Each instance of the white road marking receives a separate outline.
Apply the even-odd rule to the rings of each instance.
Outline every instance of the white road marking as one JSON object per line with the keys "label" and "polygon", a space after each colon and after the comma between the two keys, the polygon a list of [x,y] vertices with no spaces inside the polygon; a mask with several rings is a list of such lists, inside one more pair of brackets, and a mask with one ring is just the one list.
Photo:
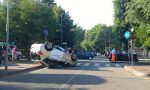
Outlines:
{"label": "white road marking", "polygon": [[100,63],[95,63],[95,66],[98,67],[100,66]]}
{"label": "white road marking", "polygon": [[113,64],[117,67],[121,67],[121,65],[116,63],[117,64]]}
{"label": "white road marking", "polygon": [[91,64],[89,63],[85,63],[84,66],[89,66]]}
{"label": "white road marking", "polygon": [[81,63],[77,63],[77,66],[81,65]]}
{"label": "white road marking", "polygon": [[105,63],[105,67],[110,67],[111,65],[109,63]]}
{"label": "white road marking", "polygon": [[82,72],[80,70],[79,72],[72,76],[64,85],[59,88],[59,90],[62,90],[66,85],[67,87],[67,83],[68,84],[76,77]]}

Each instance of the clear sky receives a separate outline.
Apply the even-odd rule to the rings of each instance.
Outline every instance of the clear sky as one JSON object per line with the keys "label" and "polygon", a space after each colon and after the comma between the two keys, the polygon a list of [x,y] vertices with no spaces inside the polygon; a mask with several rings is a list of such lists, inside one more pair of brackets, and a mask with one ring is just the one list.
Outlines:
{"label": "clear sky", "polygon": [[58,5],[65,9],[65,11],[69,12],[70,15],[74,21],[75,24],[77,24],[85,29],[89,29],[93,27],[95,26],[93,25],[100,24],[113,25],[113,17],[114,11],[113,7],[113,3],[112,1],[114,0],[55,0],[55,1],[57,4]]}

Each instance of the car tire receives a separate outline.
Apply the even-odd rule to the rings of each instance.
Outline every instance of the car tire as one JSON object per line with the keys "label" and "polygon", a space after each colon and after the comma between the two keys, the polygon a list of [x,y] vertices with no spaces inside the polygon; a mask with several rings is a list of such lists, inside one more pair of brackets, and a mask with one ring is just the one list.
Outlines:
{"label": "car tire", "polygon": [[45,47],[45,49],[48,51],[52,51],[52,48],[47,48],[46,44]]}
{"label": "car tire", "polygon": [[77,59],[77,57],[74,53],[72,56],[71,54],[71,59],[72,61],[76,61]]}
{"label": "car tire", "polygon": [[90,60],[92,60],[92,57],[89,57]]}

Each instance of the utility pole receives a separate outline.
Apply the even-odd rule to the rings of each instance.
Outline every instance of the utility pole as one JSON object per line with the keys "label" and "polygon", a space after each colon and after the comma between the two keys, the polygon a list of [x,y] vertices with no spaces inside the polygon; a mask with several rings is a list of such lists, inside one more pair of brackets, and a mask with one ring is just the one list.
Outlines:
{"label": "utility pole", "polygon": [[8,70],[8,50],[9,36],[9,0],[7,0],[7,14],[6,27],[6,51],[5,64],[5,70]]}

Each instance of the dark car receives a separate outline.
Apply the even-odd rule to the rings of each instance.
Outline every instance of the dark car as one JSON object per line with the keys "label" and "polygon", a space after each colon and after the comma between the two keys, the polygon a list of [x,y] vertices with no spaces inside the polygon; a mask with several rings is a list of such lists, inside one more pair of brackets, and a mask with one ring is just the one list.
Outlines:
{"label": "dark car", "polygon": [[93,58],[93,54],[90,52],[83,51],[79,51],[78,53],[77,51],[77,55],[78,59],[92,59]]}
{"label": "dark car", "polygon": [[[118,51],[117,50],[116,56],[117,54],[117,61],[129,61],[129,56],[128,58],[129,54],[128,56],[128,51],[122,50]],[[133,58],[134,62],[138,62],[137,54],[135,53],[133,53]],[[110,52],[109,59],[110,61],[111,59],[112,54]],[[131,53],[130,55],[130,62],[131,60]]]}

